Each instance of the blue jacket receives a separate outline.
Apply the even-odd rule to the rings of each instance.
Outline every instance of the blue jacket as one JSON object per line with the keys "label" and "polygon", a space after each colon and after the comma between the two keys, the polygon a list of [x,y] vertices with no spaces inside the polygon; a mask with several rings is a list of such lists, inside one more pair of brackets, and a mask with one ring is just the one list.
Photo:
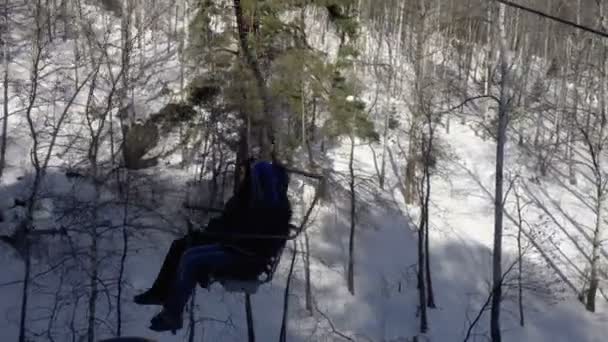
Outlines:
{"label": "blue jacket", "polygon": [[[275,255],[285,243],[285,239],[276,237],[287,237],[289,233],[289,224],[292,214],[291,206],[287,194],[289,178],[284,167],[266,162],[258,162],[246,172],[244,181],[235,195],[226,202],[223,214],[217,219],[211,221],[207,228],[208,232],[218,233],[220,243],[254,254],[264,257],[269,257]],[[240,235],[256,235],[250,239]],[[269,235],[269,239],[262,239],[263,235]]]}

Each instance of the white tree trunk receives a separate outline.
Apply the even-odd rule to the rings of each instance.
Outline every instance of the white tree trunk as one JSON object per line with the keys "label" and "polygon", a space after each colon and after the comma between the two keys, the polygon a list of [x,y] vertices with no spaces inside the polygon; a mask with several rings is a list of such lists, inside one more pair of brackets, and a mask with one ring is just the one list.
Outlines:
{"label": "white tree trunk", "polygon": [[595,300],[599,284],[599,269],[601,246],[603,239],[602,214],[603,196],[603,177],[600,175],[596,175],[596,191],[595,222],[593,236],[590,268],[589,289],[587,293],[586,304],[586,308],[591,312],[595,312],[596,308]]}
{"label": "white tree trunk", "polygon": [[[600,88],[600,119],[599,126],[595,125],[590,129],[598,131],[597,136],[589,132],[585,135],[587,140],[588,148],[593,163],[593,167],[595,175],[595,186],[596,190],[595,197],[595,222],[593,235],[591,260],[590,267],[590,281],[587,296],[586,309],[594,313],[596,309],[595,300],[599,285],[600,254],[604,237],[603,239],[602,211],[606,188],[605,179],[605,171],[602,167],[602,156],[604,152],[605,142],[606,137],[605,132],[608,110],[606,96],[608,96],[608,89],[606,71],[608,71],[608,64],[605,59],[608,58],[608,44],[604,40],[601,44],[601,61],[600,67],[602,71],[599,76]],[[604,7],[602,2],[598,2],[599,7],[600,25],[604,31],[608,26],[608,18],[604,18]]]}

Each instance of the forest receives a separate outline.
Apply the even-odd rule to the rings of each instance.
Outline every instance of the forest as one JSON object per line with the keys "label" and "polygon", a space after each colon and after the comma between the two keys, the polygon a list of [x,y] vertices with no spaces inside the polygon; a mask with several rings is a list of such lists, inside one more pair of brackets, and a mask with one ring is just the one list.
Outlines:
{"label": "forest", "polygon": [[[0,341],[94,342],[113,337],[139,336],[158,341],[437,341],[604,341],[608,332],[608,231],[608,0],[0,0],[1,99],[0,118],[0,246]],[[242,167],[251,157],[285,166],[290,176],[288,195],[293,211],[291,230],[265,282],[257,281],[253,293],[220,282],[194,292],[184,312],[184,328],[174,335],[150,331],[147,324],[158,308],[137,306],[131,298],[151,284],[172,240],[203,228],[220,213],[244,176]]]}

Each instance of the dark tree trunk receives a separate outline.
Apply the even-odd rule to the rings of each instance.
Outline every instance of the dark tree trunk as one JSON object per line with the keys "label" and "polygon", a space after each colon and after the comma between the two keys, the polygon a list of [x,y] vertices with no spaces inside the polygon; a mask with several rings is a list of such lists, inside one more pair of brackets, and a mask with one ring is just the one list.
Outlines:
{"label": "dark tree trunk", "polygon": [[518,275],[517,279],[518,287],[518,305],[520,320],[519,322],[522,327],[525,325],[523,303],[523,264],[522,239],[522,223],[523,225],[522,209],[520,201],[520,197],[515,190],[518,218],[518,230],[517,237],[518,259]]}
{"label": "dark tree trunk", "polygon": [[195,341],[196,333],[196,317],[195,313],[196,305],[196,288],[195,288],[192,293],[190,300],[189,320],[188,324],[189,328],[188,342],[193,342]]}
{"label": "dark tree trunk", "polygon": [[129,244],[127,228],[128,221],[129,183],[129,170],[126,170],[127,174],[127,189],[124,189],[123,194],[125,197],[125,201],[123,209],[122,241],[123,245],[121,256],[118,280],[118,290],[116,302],[117,308],[117,323],[116,336],[122,336],[122,299],[123,281],[125,269],[126,260],[128,255],[128,242]]}
{"label": "dark tree trunk", "polygon": [[424,220],[425,219],[421,218],[421,224],[418,231],[418,276],[417,274],[418,283],[417,283],[419,295],[419,304],[420,326],[420,333],[426,333],[428,329],[427,312],[426,292],[425,277],[425,257],[424,253],[425,239],[425,233]]}
{"label": "dark tree trunk", "polygon": [[[25,254],[25,264],[24,277],[22,289],[21,314],[20,321],[19,338],[19,342],[27,342],[26,333],[27,312],[28,298],[31,267],[30,242],[28,236],[25,239],[25,246],[24,250]],[[30,228],[25,227],[26,230]]]}
{"label": "dark tree trunk", "polygon": [[294,270],[295,262],[296,264],[297,249],[297,245],[295,241],[293,241],[293,251],[289,271],[287,277],[287,281],[284,292],[283,305],[283,309],[281,327],[280,333],[279,342],[287,342],[287,325],[289,305],[289,296],[291,284],[292,275]]}
{"label": "dark tree trunk", "polygon": [[246,129],[247,128],[243,127],[240,133],[239,143],[237,152],[235,169],[234,178],[234,185],[233,192],[235,195],[238,188],[237,184],[238,185],[242,176],[242,171],[241,166],[246,164],[248,157],[248,139]]}
{"label": "dark tree trunk", "polygon": [[248,336],[248,342],[255,342],[255,338],[254,321],[251,302],[251,299],[249,294],[245,294],[245,300],[246,316],[247,320]]}
{"label": "dark tree trunk", "polygon": [[424,226],[425,230],[425,271],[427,291],[427,306],[431,308],[436,308],[432,283],[430,260],[430,245],[429,228],[430,224],[429,217],[429,209],[431,189],[430,176],[431,151],[432,151],[433,128],[431,120],[428,120],[427,124],[429,127],[429,136],[426,148],[425,155],[424,175],[425,183],[424,199],[423,208],[424,208],[423,212],[425,224]]}
{"label": "dark tree trunk", "polygon": [[63,25],[63,30],[62,39],[65,43],[67,40],[69,33],[68,15],[66,14],[68,13],[67,8],[67,4],[69,0],[62,0],[60,5],[61,9],[61,13]]}
{"label": "dark tree trunk", "polygon": [[354,279],[354,249],[355,239],[356,217],[356,201],[354,165],[354,159],[355,139],[352,133],[350,138],[351,142],[349,164],[350,182],[349,184],[351,201],[350,206],[350,219],[351,223],[350,227],[349,246],[349,252],[348,271],[347,269],[348,276],[347,283],[349,291],[353,296],[355,292]]}
{"label": "dark tree trunk", "polygon": [[305,250],[304,256],[305,268],[305,290],[306,300],[305,304],[307,312],[311,315],[313,314],[313,302],[311,281],[310,266],[310,249],[309,238],[307,232],[304,232]]}
{"label": "dark tree trunk", "polygon": [[501,342],[500,319],[500,310],[502,298],[502,252],[503,218],[503,177],[504,149],[506,141],[506,132],[508,121],[508,102],[507,87],[508,67],[505,22],[505,9],[504,5],[500,5],[499,14],[499,25],[501,50],[500,67],[501,71],[500,92],[500,100],[498,112],[498,125],[496,155],[496,165],[494,209],[495,218],[494,227],[493,268],[493,277],[491,311],[491,334],[492,342]]}
{"label": "dark tree trunk", "polygon": [[53,31],[52,24],[53,26],[52,13],[51,8],[49,0],[46,0],[45,7],[47,16],[46,17],[46,24],[48,37],[50,42],[53,42]]}
{"label": "dark tree trunk", "polygon": [[9,0],[4,1],[3,21],[4,21],[1,34],[2,36],[2,48],[4,72],[3,77],[3,109],[2,132],[2,138],[0,149],[0,179],[2,179],[3,174],[6,164],[5,164],[8,127],[8,118],[9,114],[8,101],[9,100],[8,93],[9,82],[8,73],[8,51],[9,37],[8,14],[8,10]]}
{"label": "dark tree trunk", "polygon": [[254,75],[257,87],[262,100],[264,115],[264,125],[262,134],[261,149],[262,147],[261,156],[265,159],[271,159],[272,149],[272,137],[273,133],[272,110],[270,96],[267,88],[257,59],[249,47],[247,33],[245,27],[243,13],[240,0],[233,0],[238,31],[238,35],[241,51],[246,62]]}

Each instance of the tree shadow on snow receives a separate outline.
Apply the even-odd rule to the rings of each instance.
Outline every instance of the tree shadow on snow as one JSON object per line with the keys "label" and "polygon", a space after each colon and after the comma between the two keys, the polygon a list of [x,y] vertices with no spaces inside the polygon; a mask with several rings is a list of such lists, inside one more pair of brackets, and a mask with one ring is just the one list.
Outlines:
{"label": "tree shadow on snow", "polygon": [[[304,236],[295,241],[299,252],[291,282],[288,337],[289,341],[338,340],[340,333],[357,341],[393,341],[414,336],[418,329],[416,275],[417,242],[415,233],[395,203],[378,195],[361,193],[355,237],[355,293],[351,296],[346,287],[346,267],[348,251],[350,196],[344,188],[334,187],[330,203],[323,203],[315,213],[316,223],[309,229],[313,304],[312,314],[305,309],[305,275],[302,255]],[[50,218],[41,213],[40,217],[66,225],[66,212],[74,217],[69,230],[68,235],[45,238],[48,254],[39,255],[34,263],[35,278],[30,295],[32,323],[29,330],[43,333],[49,326],[48,311],[56,302],[59,306],[51,330],[55,338],[86,335],[86,326],[89,271],[88,264],[90,241],[86,239],[88,193],[92,186],[86,179],[66,177],[65,173],[48,173],[45,192],[52,200],[48,207],[39,208],[51,212]],[[147,330],[148,321],[159,308],[134,306],[129,299],[134,293],[149,286],[173,237],[186,229],[184,222],[176,218],[183,214],[181,204],[186,198],[187,176],[139,173],[134,183],[140,188],[132,195],[140,201],[133,206],[132,248],[125,263],[123,303],[123,332],[128,335],[153,337],[161,341],[181,341],[189,332],[185,328],[175,338],[165,334],[154,334]],[[491,273],[491,250],[473,240],[431,239],[431,261],[434,293],[438,308],[429,310],[430,337],[435,341],[462,341],[468,327],[487,298]],[[502,324],[506,340],[537,341],[601,341],[608,331],[597,315],[588,314],[570,295],[562,295],[550,271],[532,256],[524,258],[526,327],[518,327],[516,270],[507,279]],[[218,284],[208,290],[197,290],[197,336],[205,340],[243,341],[246,336],[244,295],[225,292]],[[98,300],[99,336],[110,336],[116,325],[116,276],[122,248],[120,225],[123,221],[121,206],[109,206],[100,212],[108,237],[102,245],[99,281],[103,289]],[[258,340],[270,341],[278,338],[283,307],[283,297],[294,244],[289,242],[273,281],[261,287],[252,300]],[[3,260],[7,270],[0,278],[0,312],[18,312],[23,264],[15,255],[4,255]],[[22,181],[6,185],[0,191],[4,198],[17,198],[27,193],[31,177],[26,174]],[[1,340],[15,340],[18,329],[17,315],[9,315],[2,325]],[[486,341],[489,328],[489,312],[485,312],[469,341]],[[5,209],[1,234],[10,234],[6,224],[17,222],[18,215]],[[516,257],[508,254],[504,256],[506,269]],[[65,210],[71,205],[79,210],[69,212]],[[76,324],[70,328],[74,316]]]}
{"label": "tree shadow on snow", "polygon": [[[366,203],[365,215],[358,216],[355,238],[355,295],[351,295],[346,288],[346,265],[348,258],[348,240],[350,229],[350,201],[346,190],[333,192],[333,203],[323,212],[319,229],[311,233],[312,272],[315,301],[320,311],[311,318],[297,318],[304,328],[293,333],[301,339],[313,325],[320,336],[336,336],[335,329],[357,340],[389,341],[414,336],[418,330],[417,304],[418,296],[416,284],[417,236],[401,213],[390,201]],[[505,339],[527,341],[600,341],[608,331],[608,327],[600,325],[603,315],[588,314],[571,293],[567,293],[554,274],[532,254],[523,256],[523,302],[526,327],[519,327],[516,255],[505,252],[503,270],[511,269],[505,278],[502,323]],[[462,341],[470,325],[487,300],[490,290],[492,250],[474,240],[442,239],[433,238],[431,242],[431,260],[433,285],[437,309],[428,310],[430,330],[429,335],[436,341]],[[489,334],[489,307],[474,328],[469,341],[487,341]],[[303,293],[303,273],[296,273],[296,292]],[[327,317],[332,319],[333,328],[325,322]],[[303,298],[299,298],[299,306],[303,307]]]}

